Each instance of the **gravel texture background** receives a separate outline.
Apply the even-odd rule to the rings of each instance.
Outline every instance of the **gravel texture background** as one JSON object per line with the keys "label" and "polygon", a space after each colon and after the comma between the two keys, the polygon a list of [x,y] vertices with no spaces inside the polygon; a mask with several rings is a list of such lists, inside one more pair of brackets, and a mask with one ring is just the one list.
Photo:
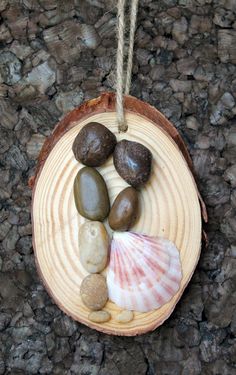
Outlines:
{"label": "gravel texture background", "polygon": [[37,276],[31,242],[30,208],[31,192],[27,186],[28,179],[33,173],[37,156],[43,142],[63,115],[86,99],[97,97],[101,91],[113,89],[116,46],[115,35],[116,13],[115,0],[10,0],[0,0],[0,236],[0,362],[0,374],[19,375],[27,374],[126,375],[232,375],[236,374],[236,291],[236,130],[235,125],[236,103],[236,0],[140,0],[135,46],[132,94],[156,106],[174,123],[184,137],[193,158],[201,191],[208,206],[209,222],[206,228],[210,240],[209,248],[203,250],[196,272],[170,319],[156,331],[136,338],[119,338],[100,334],[74,322],[62,313],[48,296]]}

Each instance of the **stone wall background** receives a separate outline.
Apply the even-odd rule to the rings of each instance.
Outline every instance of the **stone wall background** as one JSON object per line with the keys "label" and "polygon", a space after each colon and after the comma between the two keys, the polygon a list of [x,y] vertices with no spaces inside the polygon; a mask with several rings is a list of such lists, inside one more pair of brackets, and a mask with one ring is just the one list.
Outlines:
{"label": "stone wall background", "polygon": [[36,273],[31,242],[30,208],[31,194],[26,181],[32,175],[40,147],[61,117],[84,100],[98,96],[101,91],[113,89],[116,46],[115,38],[116,10],[114,0],[19,0],[0,0],[0,238],[0,366],[0,374],[21,375],[25,374],[128,375],[209,375],[236,375],[236,291],[236,131],[235,124],[236,104],[236,0],[140,0],[134,59],[132,94],[156,106],[174,123],[184,137],[193,158],[201,191],[208,206],[210,223],[206,227],[210,242],[209,249],[204,248],[195,274],[171,318],[156,331],[136,338],[119,338],[100,334],[72,321],[56,307],[45,291]]}

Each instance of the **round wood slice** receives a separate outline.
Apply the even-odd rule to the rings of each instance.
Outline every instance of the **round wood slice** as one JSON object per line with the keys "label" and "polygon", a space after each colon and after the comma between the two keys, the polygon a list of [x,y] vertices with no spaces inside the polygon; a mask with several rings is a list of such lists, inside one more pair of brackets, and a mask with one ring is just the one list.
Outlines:
{"label": "round wood slice", "polygon": [[[180,298],[192,275],[199,259],[201,246],[202,226],[202,215],[207,221],[207,214],[204,204],[199,195],[191,169],[192,163],[184,143],[176,130],[162,114],[148,104],[129,96],[125,97],[126,118],[128,125],[128,132],[119,134],[117,129],[115,107],[115,97],[113,93],[105,93],[101,97],[87,102],[67,115],[56,127],[51,137],[45,142],[40,155],[36,175],[29,181],[33,191],[32,209],[33,243],[37,267],[40,275],[48,292],[63,311],[76,320],[100,331],[111,334],[132,336],[150,331],[162,324],[169,316]],[[96,121],[103,124],[116,134],[118,141],[124,138],[130,140],[140,142],[150,149],[153,155],[153,168],[150,180],[141,191],[140,195],[141,209],[140,219],[132,230],[150,235],[157,235],[165,237],[174,242],[179,249],[182,265],[183,277],[179,292],[173,297],[171,301],[160,308],[147,313],[139,313],[135,312],[133,321],[125,324],[117,323],[114,317],[122,310],[109,300],[105,308],[113,316],[109,322],[101,324],[93,323],[88,320],[89,311],[81,302],[79,290],[82,279],[87,275],[79,260],[78,234],[80,225],[86,220],[77,213],[73,197],[73,184],[75,176],[82,165],[75,160],[72,151],[72,144],[75,137],[83,126],[90,121]],[[107,183],[111,204],[122,189],[127,186],[126,182],[117,174],[111,157],[103,166],[98,169]]]}

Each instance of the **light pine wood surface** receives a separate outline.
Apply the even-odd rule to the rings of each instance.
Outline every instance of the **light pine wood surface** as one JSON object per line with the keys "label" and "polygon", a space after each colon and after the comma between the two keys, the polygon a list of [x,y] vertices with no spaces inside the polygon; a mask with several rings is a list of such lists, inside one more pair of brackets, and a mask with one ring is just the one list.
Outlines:
{"label": "light pine wood surface", "polygon": [[[48,291],[60,308],[76,320],[100,331],[117,335],[134,335],[144,333],[154,329],[164,322],[170,315],[181,296],[193,273],[200,256],[202,227],[201,220],[201,213],[195,181],[182,153],[172,138],[159,126],[148,119],[136,113],[127,113],[128,131],[119,135],[117,129],[115,112],[101,112],[73,122],[69,129],[56,143],[47,156],[34,185],[32,209],[33,240],[37,266],[42,279]],[[150,149],[153,155],[153,165],[150,181],[140,191],[141,213],[140,219],[132,230],[140,233],[162,236],[174,242],[180,251],[183,275],[181,286],[179,291],[170,302],[158,309],[147,313],[134,313],[134,320],[126,324],[116,323],[115,316],[122,310],[117,306],[109,301],[104,309],[111,313],[112,318],[108,323],[98,324],[88,321],[89,310],[81,302],[79,291],[82,279],[87,275],[79,260],[79,243],[78,234],[80,225],[86,220],[76,212],[73,196],[73,184],[75,176],[82,165],[75,160],[72,151],[72,144],[75,137],[83,126],[90,121],[97,121],[103,124],[116,134],[118,140],[125,139],[140,142]],[[111,204],[122,189],[128,185],[117,173],[114,167],[112,157],[98,169],[107,183]]]}

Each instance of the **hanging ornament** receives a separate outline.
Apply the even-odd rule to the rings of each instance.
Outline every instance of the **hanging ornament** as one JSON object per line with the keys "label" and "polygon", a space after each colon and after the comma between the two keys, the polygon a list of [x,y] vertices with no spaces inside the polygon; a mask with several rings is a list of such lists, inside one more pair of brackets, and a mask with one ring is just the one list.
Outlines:
{"label": "hanging ornament", "polygon": [[[32,209],[33,244],[38,271],[48,292],[63,311],[76,320],[100,331],[111,334],[132,336],[150,331],[162,324],[171,314],[193,274],[200,255],[202,234],[202,218],[207,222],[207,212],[195,182],[192,162],[186,147],[178,131],[157,109],[142,101],[129,95],[131,80],[133,49],[138,0],[131,0],[129,44],[126,77],[124,81],[124,12],[125,0],[118,0],[118,15],[117,80],[116,93],[106,92],[99,97],[86,102],[66,115],[58,124],[52,134],[46,141],[41,151],[35,175],[28,181],[33,190]],[[109,223],[113,229],[123,231],[129,229],[133,232],[117,232],[112,240],[110,260],[107,259],[108,234],[113,235],[107,219],[111,205]],[[93,237],[100,243],[101,253],[94,247]],[[85,218],[93,221],[85,223]],[[99,201],[105,203],[101,208]],[[128,184],[133,186],[127,189]]]}

